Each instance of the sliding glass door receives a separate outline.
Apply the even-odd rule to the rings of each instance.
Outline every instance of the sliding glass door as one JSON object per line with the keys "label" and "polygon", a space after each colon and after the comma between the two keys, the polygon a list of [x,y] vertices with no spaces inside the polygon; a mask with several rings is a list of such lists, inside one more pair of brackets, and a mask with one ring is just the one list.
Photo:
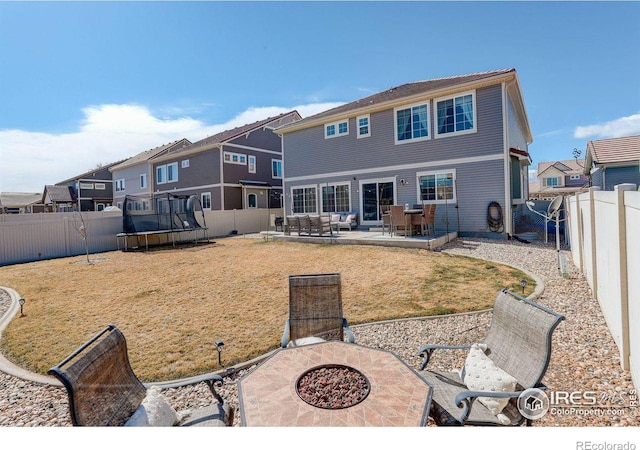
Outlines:
{"label": "sliding glass door", "polygon": [[394,204],[395,192],[394,179],[384,179],[386,180],[368,181],[362,181],[360,189],[361,195],[361,204],[362,216],[361,221],[363,225],[370,225],[379,224],[382,219],[381,214],[381,206]]}

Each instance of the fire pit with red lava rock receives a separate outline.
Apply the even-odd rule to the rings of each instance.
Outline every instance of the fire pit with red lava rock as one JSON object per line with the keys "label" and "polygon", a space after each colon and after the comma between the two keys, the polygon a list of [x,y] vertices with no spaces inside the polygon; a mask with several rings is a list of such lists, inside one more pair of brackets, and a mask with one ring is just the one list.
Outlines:
{"label": "fire pit with red lava rock", "polygon": [[296,390],[301,399],[312,406],[325,409],[343,409],[356,405],[364,400],[370,392],[370,384],[366,377],[360,372],[352,367],[341,365],[322,365],[308,370],[300,376],[296,384]]}

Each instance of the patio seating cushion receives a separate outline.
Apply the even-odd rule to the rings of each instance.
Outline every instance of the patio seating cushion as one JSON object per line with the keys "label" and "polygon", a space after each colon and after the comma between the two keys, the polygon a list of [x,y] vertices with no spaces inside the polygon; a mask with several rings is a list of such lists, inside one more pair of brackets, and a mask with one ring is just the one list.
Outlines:
{"label": "patio seating cushion", "polygon": [[134,413],[123,426],[172,426],[178,423],[178,417],[176,412],[173,408],[162,395],[157,387],[150,387],[146,392],[146,396]]}
{"label": "patio seating cushion", "polygon": [[[486,355],[482,347],[487,347],[479,344],[473,344],[465,361],[463,376],[463,381],[470,390],[479,391],[508,392],[515,392],[518,381],[512,376],[502,369],[496,366],[492,360]],[[478,400],[496,416],[500,414],[509,401],[509,398],[500,398],[478,397]]]}
{"label": "patio seating cushion", "polygon": [[331,217],[331,222],[334,223],[340,222],[341,216],[340,214],[332,214]]}
{"label": "patio seating cushion", "polygon": [[287,345],[288,348],[290,348],[317,343],[325,342],[325,339],[323,339],[319,337],[314,336],[310,336],[308,337],[301,338],[294,340],[290,341]]}

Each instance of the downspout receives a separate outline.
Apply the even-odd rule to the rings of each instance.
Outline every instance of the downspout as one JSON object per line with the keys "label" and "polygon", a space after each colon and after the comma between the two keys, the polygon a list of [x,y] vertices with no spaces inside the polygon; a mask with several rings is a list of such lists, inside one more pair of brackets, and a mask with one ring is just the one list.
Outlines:
{"label": "downspout", "polygon": [[218,145],[219,150],[220,166],[220,187],[221,191],[220,193],[221,205],[220,210],[223,211],[225,210],[225,203],[224,180],[224,162],[223,149],[223,145]]}
{"label": "downspout", "polygon": [[506,213],[503,218],[504,224],[504,231],[509,237],[512,233],[512,213],[511,190],[510,161],[508,139],[508,133],[509,125],[508,121],[507,94],[507,87],[506,82],[502,82],[502,112],[503,118],[502,122],[503,126],[503,146],[504,160],[503,171],[505,194],[504,192],[505,211]]}
{"label": "downspout", "polygon": [[[286,184],[285,169],[285,155],[284,136],[283,134],[279,134],[281,141],[281,155],[282,173],[282,177],[281,181],[282,185],[281,192],[281,202],[282,212],[283,218],[287,216],[287,198],[285,184]],[[284,223],[283,228],[284,230]]]}

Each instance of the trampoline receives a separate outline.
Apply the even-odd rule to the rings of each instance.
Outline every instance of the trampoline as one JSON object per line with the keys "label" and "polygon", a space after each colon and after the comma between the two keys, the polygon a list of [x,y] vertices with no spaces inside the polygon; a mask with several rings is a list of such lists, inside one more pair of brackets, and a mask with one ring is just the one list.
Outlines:
{"label": "trampoline", "polygon": [[[130,248],[140,248],[141,244],[141,238],[144,238],[144,246],[147,251],[150,245],[159,245],[171,243],[175,246],[176,242],[189,240],[197,244],[202,233],[202,240],[209,241],[208,233],[203,210],[197,195],[178,195],[169,193],[161,194],[137,195],[126,195],[123,205],[123,232],[117,235],[119,250],[121,246],[121,241],[125,242],[122,249],[126,251]],[[130,247],[129,242],[131,238],[136,238],[136,247]],[[189,239],[184,239],[186,234]],[[161,241],[164,236],[166,241]]]}

